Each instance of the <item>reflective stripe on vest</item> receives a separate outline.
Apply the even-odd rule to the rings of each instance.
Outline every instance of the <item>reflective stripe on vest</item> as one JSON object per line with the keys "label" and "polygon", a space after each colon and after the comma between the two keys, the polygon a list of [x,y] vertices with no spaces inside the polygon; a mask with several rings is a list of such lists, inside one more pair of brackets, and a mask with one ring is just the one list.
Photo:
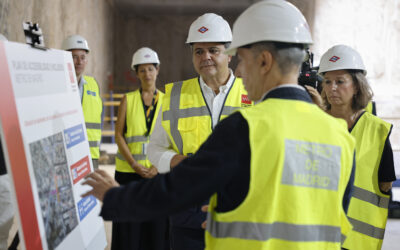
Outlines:
{"label": "reflective stripe on vest", "polygon": [[353,226],[353,230],[355,231],[374,238],[383,240],[385,231],[385,229],[382,229],[363,222],[349,217],[348,219]]}
{"label": "reflective stripe on vest", "polygon": [[[152,166],[151,162],[148,159],[146,149],[149,138],[154,128],[159,112],[161,108],[163,93],[158,90],[159,96],[158,101],[151,126],[148,137],[146,136],[147,130],[146,120],[143,105],[142,97],[139,89],[132,92],[126,93],[126,130],[124,137],[126,143],[134,160],[143,166],[148,168]],[[116,171],[120,172],[131,173],[135,172],[118,149],[118,151],[115,159],[116,163]]]}
{"label": "reflective stripe on vest", "polygon": [[[352,169],[355,144],[354,140],[348,132],[346,122],[327,115],[315,105],[298,100],[271,98],[249,108],[239,110],[249,127],[250,157],[250,177],[249,190],[240,205],[230,211],[219,212],[215,211],[219,207],[218,193],[213,195],[210,200],[206,234],[206,250],[220,249],[238,250],[247,249],[255,250],[274,249],[297,249],[302,250],[339,249],[351,227],[342,206],[342,200]],[[316,128],[313,124],[318,124]]]}
{"label": "reflective stripe on vest", "polygon": [[389,196],[379,192],[378,173],[385,142],[391,131],[391,124],[384,121],[368,112],[364,112],[353,127],[351,134],[356,138],[356,167],[352,198],[351,198],[347,215],[350,221],[353,225],[353,230],[351,231],[343,245],[344,248],[355,250],[374,249],[380,249],[382,245],[386,224],[388,212]]}
{"label": "reflective stripe on vest", "polygon": [[146,142],[150,139],[148,138],[150,137],[146,136],[142,135],[144,136],[134,136],[126,137],[125,139],[126,143],[130,144],[128,143],[139,142]]}
{"label": "reflective stripe on vest", "polygon": [[353,190],[352,197],[355,198],[368,202],[378,207],[384,208],[388,208],[389,202],[390,199],[387,197],[382,197],[374,193],[364,189],[360,188],[356,186],[353,186]]}
{"label": "reflective stripe on vest", "polygon": [[99,149],[101,138],[101,121],[102,105],[102,101],[100,97],[98,84],[93,77],[87,76],[83,76],[86,82],[83,86],[82,101],[82,108],[84,116],[86,128],[87,135],[89,143],[91,155],[92,159],[98,159],[100,155],[100,151]]}
{"label": "reflective stripe on vest", "polygon": [[89,141],[89,147],[95,147],[95,148],[100,146],[100,142],[98,141]]}
{"label": "reflective stripe on vest", "polygon": [[183,143],[182,138],[178,130],[178,122],[179,118],[185,118],[199,116],[205,116],[210,114],[206,106],[198,107],[195,108],[179,109],[180,103],[181,90],[183,82],[178,82],[173,85],[171,92],[170,109],[163,112],[163,121],[170,121],[170,127],[171,131],[170,132],[177,147],[179,152],[183,153]]}
{"label": "reflective stripe on vest", "polygon": [[[176,146],[178,152],[182,154],[195,153],[193,152],[184,152],[184,142],[178,128],[179,119],[185,118],[202,117],[210,117],[211,122],[211,115],[206,103],[203,98],[199,82],[197,78],[196,78],[181,82],[172,83],[172,87],[168,97],[169,97],[169,110],[163,110],[162,121],[165,122],[169,122],[169,131],[166,130]],[[237,78],[232,85],[225,100],[225,104],[222,109],[220,115],[220,120],[229,115],[233,112],[239,109],[242,101],[240,94],[248,94],[246,93],[240,79]],[[190,93],[192,95],[199,95],[199,99],[201,99],[203,103],[196,103],[195,107],[190,107],[180,108],[181,104],[181,98],[182,88],[184,84],[198,84],[198,92]],[[212,125],[209,123],[210,131],[200,131],[206,135],[204,139],[206,139],[211,132]],[[237,95],[237,100],[227,99],[232,95]],[[229,103],[236,105],[237,106],[230,106]],[[202,139],[201,142],[198,146],[202,143]]]}
{"label": "reflective stripe on vest", "polygon": [[101,123],[92,123],[86,122],[85,124],[87,129],[101,129]]}
{"label": "reflective stripe on vest", "polygon": [[[147,156],[143,154],[132,154],[132,157],[137,161],[142,161],[147,159]],[[119,151],[116,155],[117,158],[121,160],[125,161],[125,160],[123,156]]]}
{"label": "reflective stripe on vest", "polygon": [[271,224],[243,222],[217,222],[211,219],[212,216],[208,216],[207,223],[207,229],[214,238],[236,238],[250,240],[266,241],[272,239],[280,239],[290,241],[316,241],[337,242],[341,242],[341,232],[340,227],[321,225],[299,225],[277,222]]}

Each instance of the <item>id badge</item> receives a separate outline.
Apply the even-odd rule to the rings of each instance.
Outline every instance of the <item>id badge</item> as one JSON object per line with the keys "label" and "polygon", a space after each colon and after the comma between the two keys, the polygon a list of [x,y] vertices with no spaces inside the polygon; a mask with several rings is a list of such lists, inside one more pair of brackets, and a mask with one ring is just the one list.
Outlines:
{"label": "id badge", "polygon": [[143,143],[142,146],[142,154],[147,155],[147,151],[148,143]]}

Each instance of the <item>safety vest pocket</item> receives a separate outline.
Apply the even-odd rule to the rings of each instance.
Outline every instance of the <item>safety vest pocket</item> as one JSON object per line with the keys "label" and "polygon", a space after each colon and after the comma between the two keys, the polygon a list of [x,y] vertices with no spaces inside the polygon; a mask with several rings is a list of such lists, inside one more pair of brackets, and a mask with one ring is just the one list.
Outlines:
{"label": "safety vest pocket", "polygon": [[185,143],[183,145],[183,154],[191,153],[196,152],[200,141],[199,127],[198,122],[199,122],[197,117],[192,117],[188,118],[182,118],[178,120],[178,130],[180,135],[182,139]]}

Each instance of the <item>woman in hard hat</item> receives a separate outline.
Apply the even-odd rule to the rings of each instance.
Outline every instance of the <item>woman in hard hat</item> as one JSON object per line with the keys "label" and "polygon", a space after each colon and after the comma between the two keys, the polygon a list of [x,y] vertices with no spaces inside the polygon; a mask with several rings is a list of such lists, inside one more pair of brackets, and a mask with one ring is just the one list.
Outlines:
{"label": "woman in hard hat", "polygon": [[[160,62],[156,52],[149,48],[144,47],[136,51],[133,56],[131,68],[135,72],[141,83],[141,87],[137,90],[126,94],[123,98],[119,107],[118,116],[115,131],[115,136],[118,147],[118,152],[116,158],[116,165],[115,180],[122,185],[146,178],[151,178],[157,175],[157,170],[148,159],[146,149],[157,118],[161,108],[162,99],[163,93],[156,89],[156,82],[159,71],[159,66]],[[112,242],[112,249],[126,249],[161,250],[169,248],[167,218],[161,218],[161,219],[143,222],[113,223]]]}
{"label": "woman in hard hat", "polygon": [[323,76],[323,93],[322,97],[325,103],[327,113],[335,117],[344,119],[347,123],[349,131],[356,139],[356,168],[353,192],[348,211],[348,217],[353,226],[353,230],[348,236],[343,246],[347,249],[380,249],[382,245],[388,212],[389,194],[392,183],[395,179],[392,148],[389,141],[392,125],[365,111],[365,107],[371,100],[373,94],[366,78],[366,70],[360,54],[350,47],[343,45],[338,45],[331,48],[322,56],[319,71]]}

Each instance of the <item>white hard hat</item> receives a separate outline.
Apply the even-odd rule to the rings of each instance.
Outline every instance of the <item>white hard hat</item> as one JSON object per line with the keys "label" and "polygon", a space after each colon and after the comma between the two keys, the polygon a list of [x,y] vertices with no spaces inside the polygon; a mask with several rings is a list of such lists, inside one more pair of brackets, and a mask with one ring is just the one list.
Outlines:
{"label": "white hard hat", "polygon": [[197,18],[197,19],[191,24],[186,42],[186,43],[209,42],[232,42],[232,33],[229,25],[227,21],[220,16],[213,13],[207,13]]}
{"label": "white hard hat", "polygon": [[350,47],[345,45],[336,45],[331,48],[326,52],[325,52],[321,58],[319,68],[319,73],[324,73],[328,71],[341,70],[361,70],[366,75],[367,72],[362,59],[360,55],[357,51]]}
{"label": "white hard hat", "polygon": [[2,34],[0,34],[0,41],[8,41],[8,39]]}
{"label": "white hard hat", "polygon": [[302,13],[293,5],[287,1],[279,0],[265,0],[253,4],[242,13],[235,22],[233,26],[233,38],[232,43],[226,52],[224,53],[232,55],[236,54],[236,49],[243,46],[263,41],[278,42],[302,44],[313,44],[308,24]]}
{"label": "white hard hat", "polygon": [[90,50],[88,44],[86,40],[86,39],[79,35],[71,35],[64,40],[62,44],[62,49],[65,50],[79,49],[86,50],[88,53]]}
{"label": "white hard hat", "polygon": [[160,64],[160,62],[157,53],[153,50],[149,48],[145,47],[138,49],[134,54],[132,60],[131,68],[134,70],[135,70],[135,66],[141,64]]}

